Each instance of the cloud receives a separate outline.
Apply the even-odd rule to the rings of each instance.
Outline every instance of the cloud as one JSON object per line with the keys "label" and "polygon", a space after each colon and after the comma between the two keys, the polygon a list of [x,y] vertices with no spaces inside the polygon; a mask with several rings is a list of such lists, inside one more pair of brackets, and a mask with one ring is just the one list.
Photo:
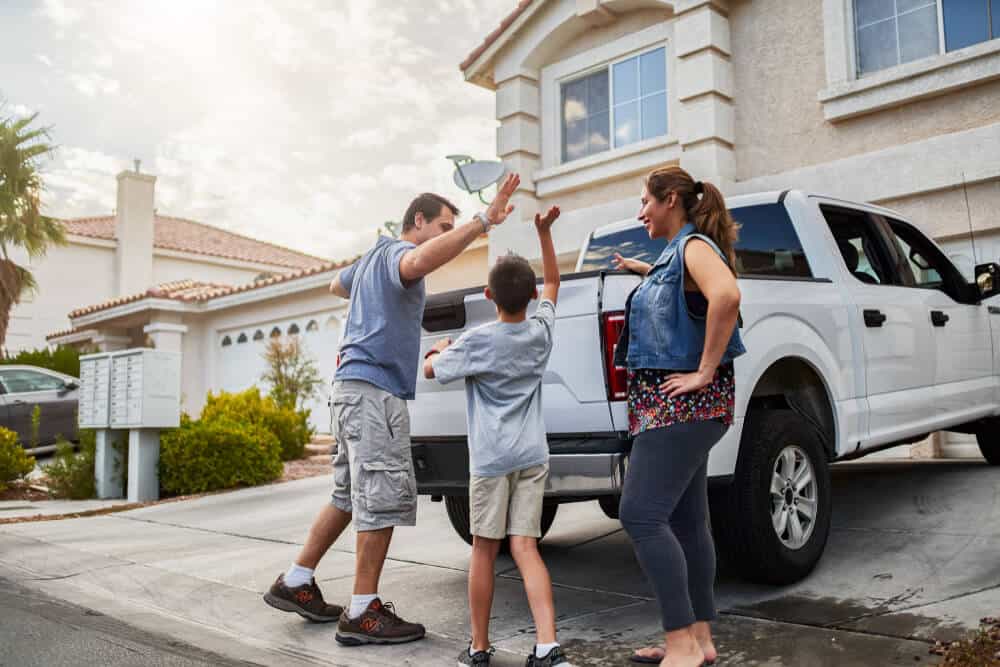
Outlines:
{"label": "cloud", "polygon": [[40,62],[47,67],[52,67],[53,63],[51,59],[45,55],[41,54],[36,54],[36,59]]}
{"label": "cloud", "polygon": [[120,82],[114,79],[108,78],[95,72],[84,74],[72,74],[69,78],[73,85],[79,92],[88,97],[94,97],[100,93],[108,95],[113,95],[118,93],[120,89]]}

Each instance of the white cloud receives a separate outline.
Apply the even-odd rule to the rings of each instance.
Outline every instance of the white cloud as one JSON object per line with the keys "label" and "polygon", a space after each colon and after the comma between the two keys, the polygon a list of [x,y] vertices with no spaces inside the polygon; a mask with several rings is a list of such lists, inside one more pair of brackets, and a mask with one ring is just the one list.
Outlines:
{"label": "white cloud", "polygon": [[79,92],[88,97],[94,97],[100,93],[111,95],[117,94],[120,89],[120,82],[114,79],[108,78],[96,72],[82,74],[71,74],[69,78],[73,85]]}
{"label": "white cloud", "polygon": [[47,67],[52,67],[53,63],[50,58],[43,54],[36,54],[36,59],[40,62]]}
{"label": "white cloud", "polygon": [[82,12],[77,9],[69,7],[64,0],[45,0],[42,5],[41,12],[59,27],[64,28],[74,24],[82,18]]}

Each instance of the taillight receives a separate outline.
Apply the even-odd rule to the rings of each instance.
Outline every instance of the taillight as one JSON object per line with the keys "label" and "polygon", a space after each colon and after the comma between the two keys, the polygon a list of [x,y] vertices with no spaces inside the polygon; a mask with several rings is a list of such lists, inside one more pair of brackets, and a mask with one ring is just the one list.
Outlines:
{"label": "taillight", "polygon": [[612,312],[602,315],[603,333],[605,352],[605,365],[609,400],[619,400],[627,398],[627,369],[623,367],[614,365],[614,357],[618,338],[625,325],[625,316],[623,312]]}

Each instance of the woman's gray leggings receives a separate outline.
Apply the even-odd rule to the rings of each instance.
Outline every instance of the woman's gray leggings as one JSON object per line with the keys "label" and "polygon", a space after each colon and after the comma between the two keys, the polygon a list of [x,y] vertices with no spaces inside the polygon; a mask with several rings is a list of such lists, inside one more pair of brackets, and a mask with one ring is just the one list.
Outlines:
{"label": "woman's gray leggings", "polygon": [[633,544],[640,565],[654,588],[661,610],[663,626],[666,631],[681,629],[699,621],[709,621],[715,618],[714,594],[715,550],[709,522],[707,488],[707,462],[710,449],[721,439],[728,427],[719,421],[712,420],[677,424],[644,432],[634,439],[620,505],[620,519]]}

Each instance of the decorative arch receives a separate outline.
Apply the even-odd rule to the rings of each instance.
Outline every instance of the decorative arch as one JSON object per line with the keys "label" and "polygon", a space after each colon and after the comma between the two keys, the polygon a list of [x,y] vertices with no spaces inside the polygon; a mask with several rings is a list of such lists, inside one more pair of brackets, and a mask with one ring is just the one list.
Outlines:
{"label": "decorative arch", "polygon": [[239,344],[244,344],[248,342],[248,338],[245,332],[241,332],[236,342]]}
{"label": "decorative arch", "polygon": [[306,326],[306,332],[309,333],[315,332],[319,330],[319,323],[314,319],[308,322]]}
{"label": "decorative arch", "polygon": [[227,335],[225,336],[224,336],[221,342],[221,346],[224,347],[228,347],[232,345],[232,341],[231,336]]}
{"label": "decorative arch", "polygon": [[275,325],[270,332],[269,337],[273,339],[275,338],[279,338],[282,334],[281,329]]}
{"label": "decorative arch", "polygon": [[253,336],[253,341],[260,341],[264,339],[264,334],[260,329],[256,330]]}
{"label": "decorative arch", "polygon": [[292,323],[289,327],[287,331],[287,335],[298,335],[300,332],[300,328],[296,323]]}

